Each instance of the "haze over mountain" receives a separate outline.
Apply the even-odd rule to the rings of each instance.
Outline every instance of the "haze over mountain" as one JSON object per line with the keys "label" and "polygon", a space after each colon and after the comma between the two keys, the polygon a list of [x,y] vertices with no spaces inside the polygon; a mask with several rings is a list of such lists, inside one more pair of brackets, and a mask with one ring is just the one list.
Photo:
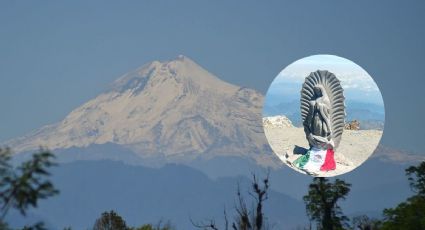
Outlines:
{"label": "haze over mountain", "polygon": [[[275,168],[283,165],[272,152],[264,135],[261,110],[264,96],[255,90],[233,85],[221,80],[185,56],[179,55],[176,59],[162,62],[154,61],[124,75],[111,84],[110,88],[72,111],[60,122],[42,127],[22,137],[11,140],[3,144],[11,147],[16,153],[31,152],[42,146],[52,150],[68,162],[75,160],[90,159],[111,159],[124,161],[128,163],[150,165],[162,165],[168,162],[180,162],[195,166],[201,163],[198,159],[209,160],[219,157],[241,157],[266,167],[271,166]],[[413,157],[402,151],[390,151],[386,148],[379,159],[383,158],[404,163]],[[297,113],[298,103],[288,103],[278,108]],[[372,111],[381,111],[381,107],[366,106]],[[353,108],[364,107],[363,104],[354,103]],[[393,152],[387,158],[384,152]],[[266,104],[264,111],[270,111]],[[413,156],[416,160],[420,156]]]}
{"label": "haze over mountain", "polygon": [[[43,220],[50,225],[47,229],[60,230],[67,226],[72,226],[72,229],[89,229],[103,211],[113,209],[123,216],[128,224],[132,226],[138,226],[145,222],[155,224],[159,221],[169,221],[179,229],[197,229],[191,224],[191,219],[195,222],[202,222],[212,219],[218,224],[223,225],[223,212],[225,208],[230,221],[236,215],[235,206],[237,187],[239,185],[248,205],[251,206],[251,199],[247,192],[250,187],[250,180],[244,177],[232,177],[216,179],[211,179],[201,172],[187,166],[171,164],[160,168],[153,168],[141,166],[130,166],[119,162],[101,161],[77,161],[61,165],[53,171],[53,182],[61,191],[61,195],[40,202],[39,208],[31,211],[32,218],[23,219],[19,214],[11,215],[9,219],[13,226],[20,227],[27,223]],[[279,229],[293,229],[298,226],[307,225],[308,220],[304,212],[303,202],[271,189],[269,193],[269,199],[264,205],[264,210],[271,225],[279,226]],[[84,177],[76,176],[76,171]]]}
{"label": "haze over mountain", "polygon": [[209,158],[219,155],[242,155],[251,154],[254,159],[260,160],[266,156],[258,154],[269,150],[261,125],[261,111],[263,96],[254,90],[229,84],[219,79],[185,56],[181,55],[174,60],[164,62],[154,61],[124,75],[115,81],[108,90],[74,110],[59,123],[46,126],[32,132],[25,136],[5,143],[17,152],[31,151],[37,149],[41,146],[45,146],[52,150],[63,149],[74,147],[85,147],[94,144],[114,143],[129,149],[142,158],[160,158],[166,161],[187,161],[199,156]]}
{"label": "haze over mountain", "polygon": [[[385,117],[384,106],[371,103],[360,102],[353,100],[346,100],[346,121],[358,120],[361,124],[360,129],[372,129],[383,130],[384,126]],[[264,103],[263,116],[273,116],[284,115],[290,119],[296,127],[301,127],[302,125],[300,110],[300,103],[299,99],[294,99],[287,102],[283,102],[275,104],[269,103],[273,101],[271,98],[268,102]]]}
{"label": "haze over mountain", "polygon": [[[59,158],[62,164],[54,173],[55,183],[60,186],[61,194],[58,198],[50,200],[32,213],[60,228],[66,224],[87,228],[95,215],[83,211],[92,210],[96,212],[117,208],[134,223],[140,220],[155,221],[162,217],[173,220],[178,227],[187,230],[189,216],[188,212],[199,208],[199,204],[215,204],[210,210],[200,213],[199,218],[217,217],[222,211],[221,207],[234,197],[234,187],[238,182],[238,176],[248,177],[254,172],[263,172],[271,166],[272,197],[277,199],[267,214],[275,221],[288,227],[305,221],[302,200],[311,177],[300,174],[284,166],[271,151],[264,135],[261,115],[263,95],[254,90],[236,86],[222,81],[186,57],[180,56],[174,60],[164,62],[154,61],[124,75],[114,82],[109,89],[74,110],[60,122],[40,128],[22,137],[3,143],[16,151],[17,160],[22,159],[41,145],[50,148]],[[365,164],[343,177],[353,184],[353,193],[348,200],[346,211],[350,213],[370,211],[378,214],[384,208],[393,206],[407,197],[410,191],[404,176],[404,168],[425,159],[420,155],[414,155],[401,151],[380,147]],[[199,199],[189,200],[184,204],[177,202],[184,197],[195,192]],[[168,167],[169,162],[185,164],[197,170],[188,170],[186,166]],[[169,197],[157,208],[150,200],[162,200],[165,195]],[[206,202],[217,189],[226,192],[214,193],[214,202]],[[366,195],[376,202],[362,203]],[[100,161],[105,159],[120,161],[128,164]],[[125,209],[135,201],[140,201],[139,205]],[[292,214],[287,208],[292,205],[297,211]],[[166,165],[153,170],[146,166]],[[178,193],[171,194],[178,186],[183,186]],[[113,189],[102,197],[97,194]],[[88,195],[93,198],[92,203],[87,203]],[[22,224],[20,216],[15,223]],[[140,213],[147,217],[139,220]],[[383,196],[383,188],[393,188],[387,190]],[[82,162],[78,160],[92,160],[92,162]],[[121,192],[127,195],[117,198]],[[79,187],[88,187],[83,192]],[[175,204],[174,208],[170,210],[170,204]],[[222,184],[223,178],[227,178],[226,183]],[[152,186],[154,180],[160,181]],[[146,196],[140,198],[142,191]]]}

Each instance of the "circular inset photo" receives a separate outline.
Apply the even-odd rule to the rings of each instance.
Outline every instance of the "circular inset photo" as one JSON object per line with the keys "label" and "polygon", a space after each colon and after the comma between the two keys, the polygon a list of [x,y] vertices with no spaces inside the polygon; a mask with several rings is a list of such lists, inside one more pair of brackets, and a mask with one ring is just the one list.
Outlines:
{"label": "circular inset photo", "polygon": [[358,65],[347,59],[332,55],[314,55],[295,61],[280,72],[269,87],[264,103],[263,112],[263,125],[265,134],[270,145],[275,154],[288,166],[299,172],[319,177],[330,177],[346,173],[354,169],[367,160],[377,147],[383,133],[385,117],[384,103],[379,89],[370,75]]}

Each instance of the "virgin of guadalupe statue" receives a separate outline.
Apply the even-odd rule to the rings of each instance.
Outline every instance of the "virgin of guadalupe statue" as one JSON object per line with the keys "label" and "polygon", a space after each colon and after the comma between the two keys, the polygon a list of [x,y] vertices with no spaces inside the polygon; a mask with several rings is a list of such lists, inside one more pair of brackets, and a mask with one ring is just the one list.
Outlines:
{"label": "virgin of guadalupe statue", "polygon": [[334,151],[338,146],[343,132],[345,115],[345,109],[343,89],[337,77],[331,72],[324,70],[317,70],[306,77],[301,90],[301,113],[305,134],[310,147],[308,152],[293,162],[295,166],[308,172],[315,171],[325,171],[334,170],[336,166],[334,158]]}
{"label": "virgin of guadalupe statue", "polygon": [[334,146],[331,135],[332,131],[330,121],[331,103],[326,91],[322,85],[316,85],[313,89],[314,94],[313,98],[309,102],[309,108],[308,115],[304,121],[303,124],[306,130],[307,135],[308,133],[307,139],[311,147],[315,146],[322,148],[333,148]]}

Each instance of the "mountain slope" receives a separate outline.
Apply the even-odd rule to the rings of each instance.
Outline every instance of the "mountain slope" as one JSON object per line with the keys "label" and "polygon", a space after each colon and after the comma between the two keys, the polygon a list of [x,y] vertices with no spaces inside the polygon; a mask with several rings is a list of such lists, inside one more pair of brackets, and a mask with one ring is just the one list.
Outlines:
{"label": "mountain slope", "polygon": [[[28,153],[42,145],[51,148],[63,164],[53,173],[55,185],[61,189],[61,195],[44,203],[33,213],[36,218],[43,217],[58,228],[70,224],[83,228],[91,225],[94,218],[107,209],[117,209],[132,224],[143,222],[156,222],[162,217],[171,219],[180,226],[190,228],[189,217],[200,219],[211,217],[222,219],[223,204],[233,205],[236,176],[250,176],[254,172],[267,173],[265,166],[280,166],[270,170],[273,192],[269,204],[275,206],[267,211],[278,227],[306,223],[302,199],[312,178],[298,173],[288,168],[270,152],[262,130],[261,107],[263,96],[256,91],[231,85],[220,80],[186,57],[181,56],[175,60],[167,62],[152,62],[117,79],[108,90],[73,111],[61,122],[44,127],[25,136],[7,143],[15,152]],[[416,155],[380,146],[366,163],[352,172],[341,177],[353,184],[353,189],[343,209],[349,213],[370,211],[379,212],[386,207],[392,207],[410,195],[403,171],[408,165],[415,165],[424,159],[423,154]],[[143,166],[163,165],[168,162],[182,162],[199,170],[191,170],[181,165],[152,169]],[[16,160],[21,161],[30,154],[18,154]],[[198,209],[206,207],[213,211],[197,213]],[[127,163],[101,161],[103,158]],[[184,201],[191,204],[183,211]],[[293,212],[287,211],[287,207],[295,208]],[[23,223],[19,215],[16,223]],[[93,160],[83,162],[76,160]],[[371,199],[375,202],[364,202]],[[192,202],[187,197],[193,197]]]}
{"label": "mountain slope", "polygon": [[155,61],[123,76],[114,82],[110,89],[74,110],[61,122],[41,128],[25,136],[6,143],[17,152],[27,151],[37,149],[40,145],[45,146],[53,150],[74,147],[86,147],[92,144],[116,143],[130,149],[142,157],[156,157],[161,156],[172,161],[184,161],[195,158],[201,154],[208,158],[218,155],[233,155],[258,154],[268,149],[261,125],[261,109],[263,96],[255,90],[234,86],[219,79],[188,58],[180,55],[177,59],[166,62]]}
{"label": "mountain slope", "polygon": [[[142,166],[130,166],[119,162],[107,161],[77,161],[67,164],[62,164],[52,172],[54,185],[61,191],[60,195],[40,202],[39,207],[32,211],[32,215],[44,220],[56,229],[62,229],[70,225],[74,229],[89,229],[102,212],[113,209],[123,216],[129,225],[138,226],[144,223],[156,223],[161,220],[165,221],[169,220],[179,229],[195,229],[190,220],[197,222],[213,219],[219,224],[223,225],[223,211],[225,207],[231,221],[236,214],[234,208],[237,190],[237,186],[240,185],[241,191],[250,208],[252,199],[247,192],[251,187],[251,183],[246,177],[235,177],[212,180],[199,171],[186,166],[172,164],[160,168],[154,169]],[[280,229],[293,229],[297,226],[302,226],[308,223],[305,213],[303,203],[281,193],[274,191],[271,186],[269,198],[264,204],[264,212],[271,224],[276,226]],[[10,216],[9,219],[13,226],[20,227],[27,222],[20,216]]]}
{"label": "mountain slope", "polygon": [[[18,153],[31,152],[44,145],[58,154],[65,153],[67,162],[80,159],[125,159],[126,162],[162,165],[168,162],[192,163],[223,156],[240,157],[256,162],[263,166],[271,166],[277,168],[283,165],[271,151],[264,134],[261,115],[263,95],[254,90],[232,85],[219,79],[185,56],[180,56],[173,60],[162,62],[154,61],[124,75],[115,81],[109,89],[71,112],[61,122],[43,127],[24,136],[4,143]],[[424,159],[422,154],[417,156],[382,148],[378,151],[381,157],[394,162],[401,162]],[[106,145],[99,148],[95,146]]]}

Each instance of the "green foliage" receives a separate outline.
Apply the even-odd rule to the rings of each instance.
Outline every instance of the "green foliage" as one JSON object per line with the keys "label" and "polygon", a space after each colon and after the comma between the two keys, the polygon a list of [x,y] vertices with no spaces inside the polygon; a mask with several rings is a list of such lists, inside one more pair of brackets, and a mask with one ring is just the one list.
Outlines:
{"label": "green foliage", "polygon": [[414,196],[406,200],[408,201],[400,203],[396,208],[385,209],[384,212],[385,220],[382,229],[386,230],[390,230],[403,229],[408,230],[425,229],[425,201],[424,197],[418,196]]}
{"label": "green foliage", "polygon": [[411,166],[405,170],[410,184],[411,189],[418,195],[421,196],[425,196],[425,161],[423,162],[417,166]]}
{"label": "green foliage", "polygon": [[100,218],[96,220],[93,230],[170,230],[174,229],[171,224],[170,222],[166,222],[165,224],[161,221],[156,224],[155,226],[151,224],[146,224],[139,227],[128,227],[126,224],[124,219],[118,214],[115,211],[111,210],[111,211],[102,213]]}
{"label": "green foliage", "polygon": [[155,226],[151,224],[146,224],[136,228],[130,228],[130,230],[172,230],[174,229],[171,224],[172,223],[168,222],[163,225],[162,221],[155,225],[157,226]]}
{"label": "green foliage", "polygon": [[47,229],[44,225],[44,223],[40,222],[37,223],[31,226],[26,226],[21,230],[47,230]]}
{"label": "green foliage", "polygon": [[404,202],[400,203],[397,207],[384,210],[384,221],[381,229],[387,230],[404,229],[408,230],[425,229],[425,162],[422,162],[419,166],[412,166],[406,169],[406,175],[410,183],[410,187],[416,194],[408,199]]}
{"label": "green foliage", "polygon": [[313,183],[309,185],[309,190],[307,195],[302,198],[306,204],[307,213],[311,220],[316,222],[318,229],[335,230],[339,229],[343,229],[348,226],[347,222],[349,219],[343,214],[341,209],[337,202],[340,200],[344,200],[349,193],[351,184],[346,183],[342,180],[336,179],[334,183],[329,182],[327,178],[314,178]]}
{"label": "green foliage", "polygon": [[[4,223],[4,219],[9,210],[13,208],[19,211],[22,215],[26,215],[27,209],[31,207],[37,207],[39,199],[44,199],[52,196],[58,194],[58,190],[54,188],[53,184],[47,179],[50,175],[48,169],[57,164],[53,163],[54,155],[47,151],[42,149],[37,153],[33,154],[31,159],[22,163],[18,166],[16,168],[11,165],[11,153],[10,149],[0,149],[0,212],[1,210],[0,223]],[[33,226],[26,227],[26,229],[44,229],[43,223],[38,223]]]}
{"label": "green foliage", "polygon": [[2,221],[0,221],[0,230],[9,230],[10,229],[7,224],[8,223],[6,223]]}
{"label": "green foliage", "polygon": [[110,212],[106,212],[102,213],[100,218],[96,220],[95,224],[94,225],[93,230],[126,230],[130,229],[126,224],[123,218],[117,214],[117,213],[112,210]]}
{"label": "green foliage", "polygon": [[131,228],[131,230],[154,230],[154,228],[151,224],[147,224],[145,225],[144,225],[140,227],[135,228]]}
{"label": "green foliage", "polygon": [[365,215],[361,215],[361,216],[354,217],[352,223],[352,229],[359,230],[377,230],[381,228],[382,223],[380,220],[372,218],[369,218],[369,217]]}

